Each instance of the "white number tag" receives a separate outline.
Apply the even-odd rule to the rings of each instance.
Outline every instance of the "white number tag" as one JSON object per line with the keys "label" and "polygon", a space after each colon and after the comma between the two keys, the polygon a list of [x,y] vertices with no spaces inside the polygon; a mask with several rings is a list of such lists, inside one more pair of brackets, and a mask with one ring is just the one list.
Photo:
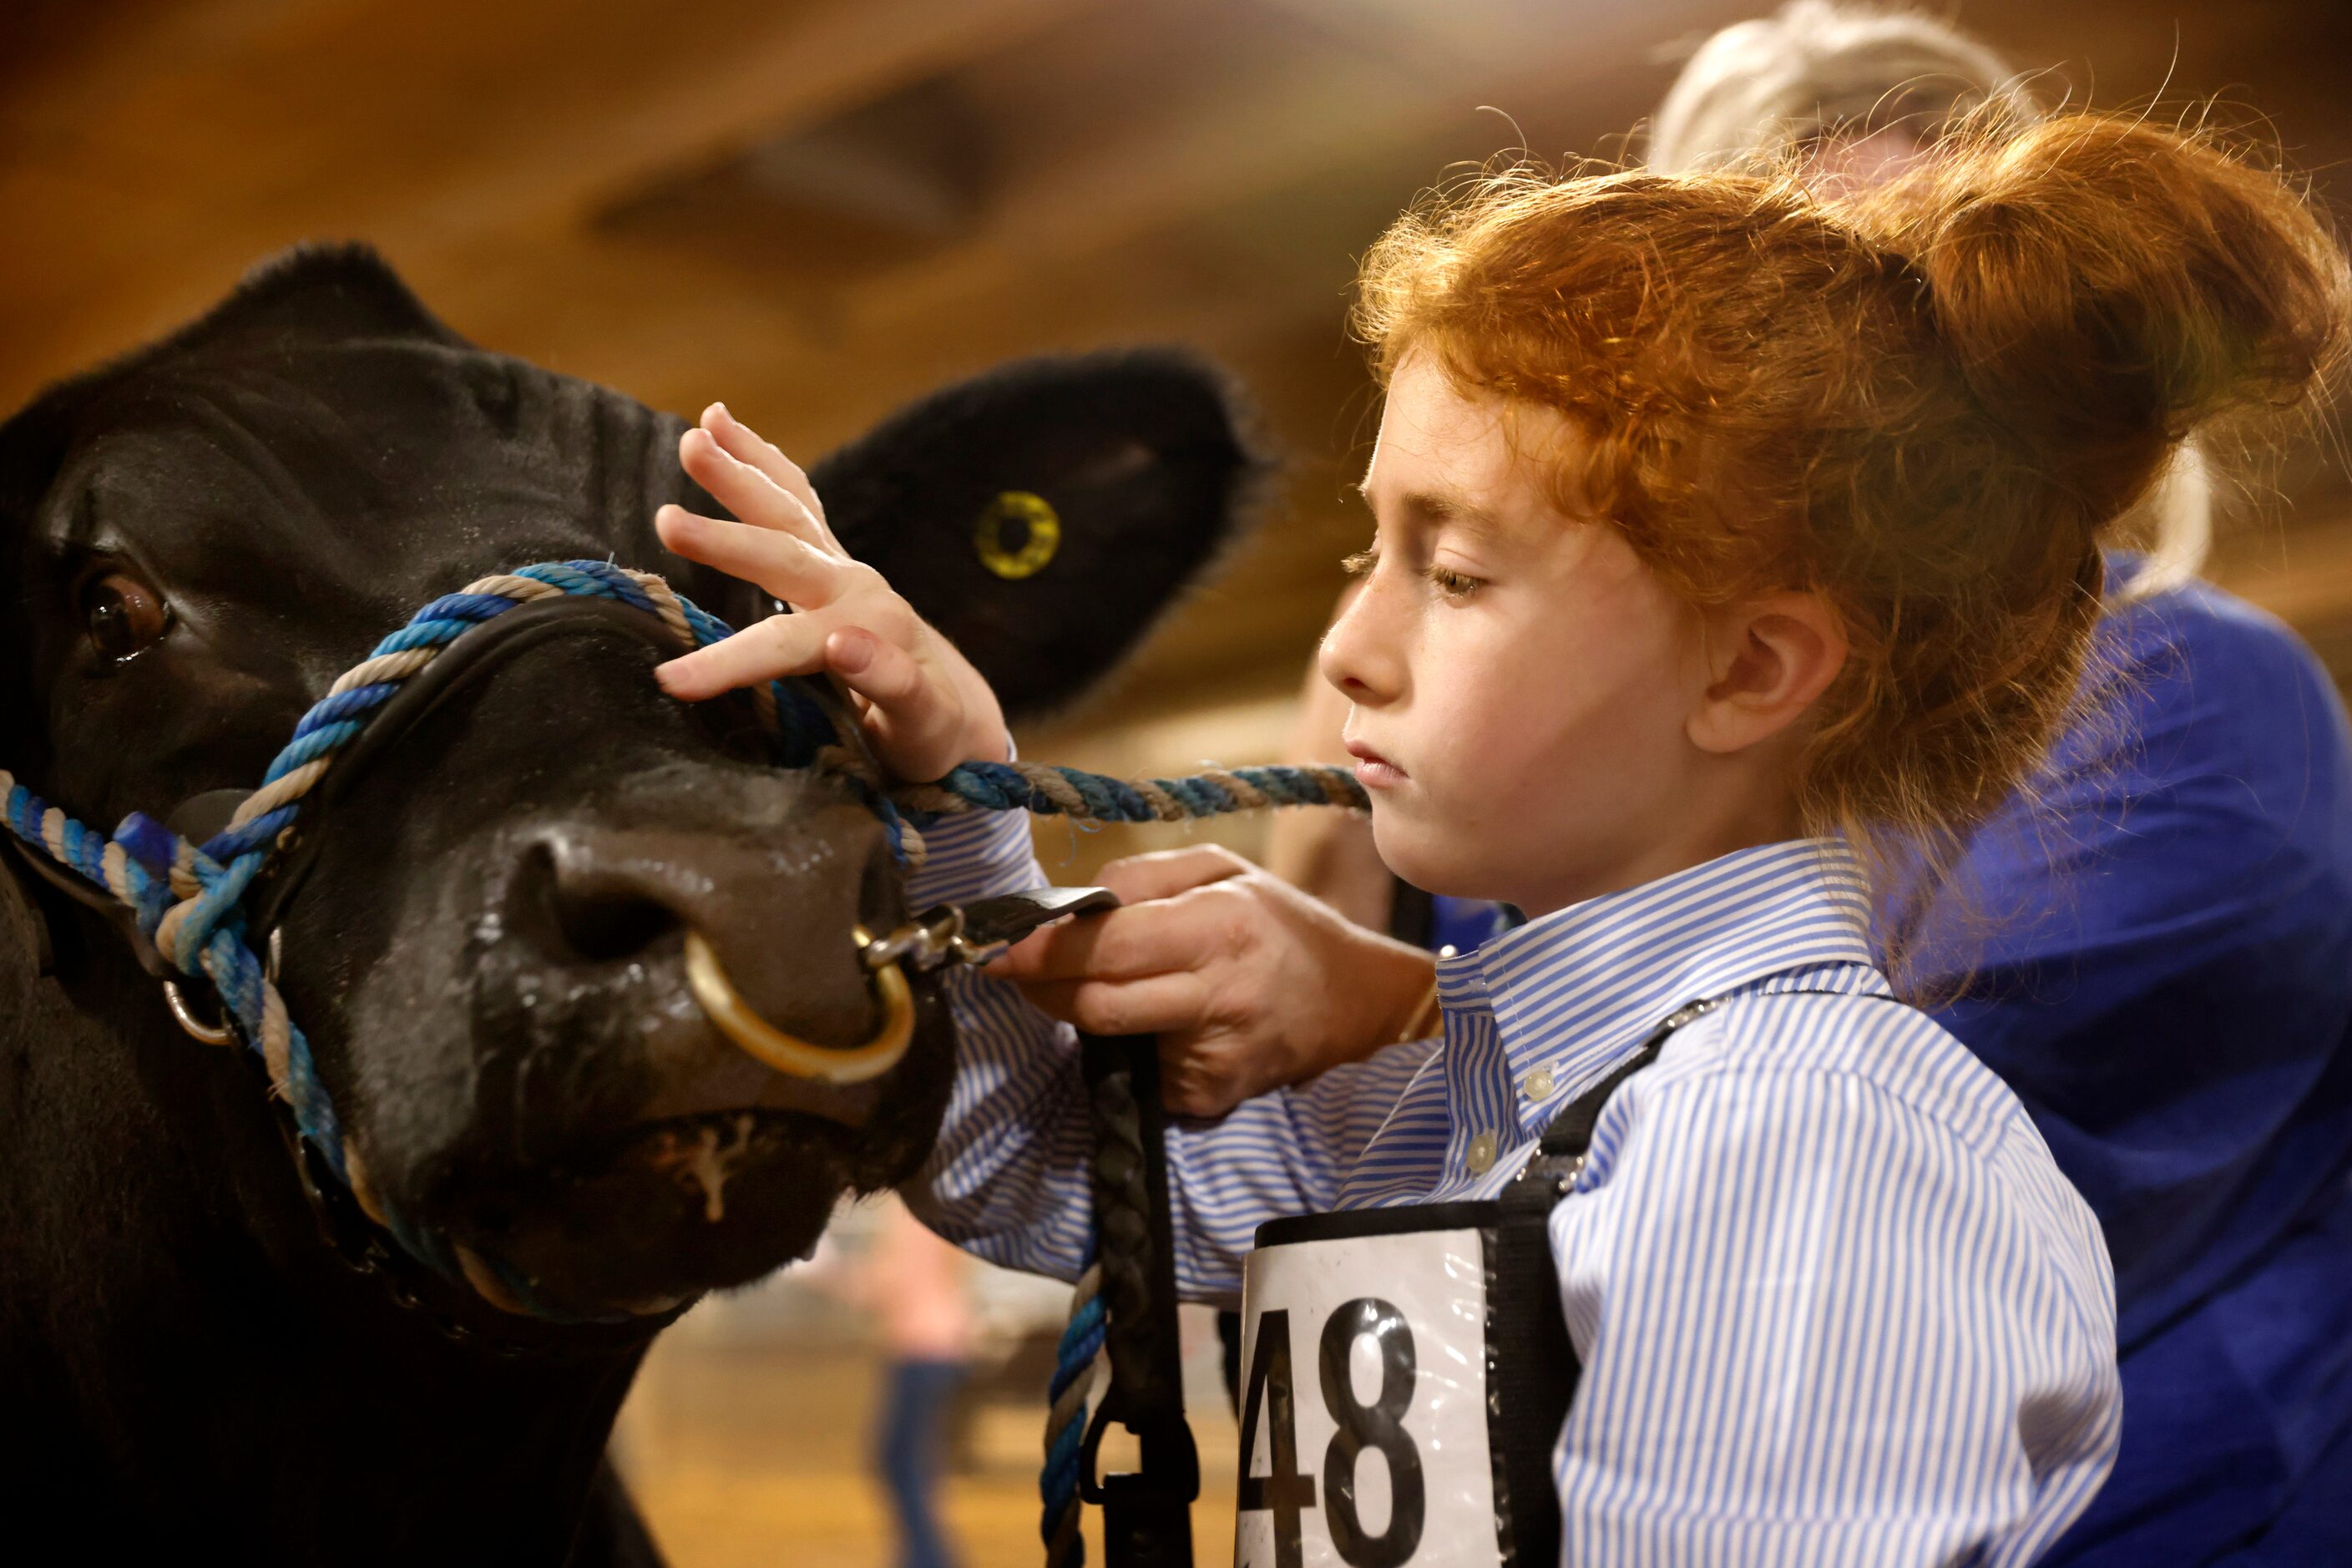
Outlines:
{"label": "white number tag", "polygon": [[1417,1231],[1259,1247],[1248,1258],[1244,1276],[1243,1404],[1235,1560],[1237,1568],[1486,1568],[1499,1563],[1486,1401],[1487,1279],[1479,1230]]}

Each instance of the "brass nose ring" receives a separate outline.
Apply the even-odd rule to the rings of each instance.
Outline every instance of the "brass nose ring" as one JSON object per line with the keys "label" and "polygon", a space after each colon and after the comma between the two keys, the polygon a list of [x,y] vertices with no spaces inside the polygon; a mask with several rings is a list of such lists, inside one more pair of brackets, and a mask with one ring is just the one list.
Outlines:
{"label": "brass nose ring", "polygon": [[[877,1034],[860,1046],[840,1048],[821,1046],[783,1032],[761,1016],[734,986],[709,942],[690,927],[685,938],[685,967],[689,988],[711,1023],[746,1053],[782,1073],[836,1085],[863,1083],[889,1071],[904,1057],[913,1034],[914,1006],[911,989],[899,963],[895,961],[871,972],[871,984],[883,1014]],[[863,927],[852,931],[861,950],[873,940]]]}

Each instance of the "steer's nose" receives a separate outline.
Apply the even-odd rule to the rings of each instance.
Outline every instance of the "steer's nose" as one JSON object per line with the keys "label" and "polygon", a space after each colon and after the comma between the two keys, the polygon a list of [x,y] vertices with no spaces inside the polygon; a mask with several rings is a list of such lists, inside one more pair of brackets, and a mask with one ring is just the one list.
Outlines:
{"label": "steer's nose", "polygon": [[[685,1009],[684,955],[689,935],[700,937],[746,1007],[771,1026],[818,1047],[846,1050],[872,1038],[882,1020],[854,937],[857,926],[886,930],[895,923],[897,896],[886,842],[870,815],[846,806],[784,825],[739,832],[574,825],[546,826],[528,841],[515,886],[518,919],[551,968],[579,984],[623,974],[655,982],[672,1013]],[[669,1062],[667,1077],[704,1064]]]}

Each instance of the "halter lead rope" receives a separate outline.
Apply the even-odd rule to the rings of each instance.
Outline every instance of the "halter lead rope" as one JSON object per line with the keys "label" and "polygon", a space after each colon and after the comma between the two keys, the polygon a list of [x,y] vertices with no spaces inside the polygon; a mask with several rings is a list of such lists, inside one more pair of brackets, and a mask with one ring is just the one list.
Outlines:
{"label": "halter lead rope", "polygon": [[[290,1107],[299,1131],[345,1187],[362,1184],[302,1030],[291,1020],[272,975],[247,942],[248,897],[338,752],[359,736],[387,700],[467,632],[524,604],[566,596],[611,599],[656,616],[687,648],[719,642],[734,629],[675,592],[662,577],[599,562],[538,563],[480,579],[425,605],[336,681],[309,710],[226,828],[198,847],[142,812],[130,813],[109,838],[48,805],[0,768],[0,815],[23,845],[77,874],[126,908],[170,969],[209,982],[239,1035],[262,1056],[274,1092]],[[753,688],[751,700],[783,767],[817,767],[845,781],[879,818],[902,865],[922,863],[920,826],[953,813],[1018,810],[1104,821],[1173,821],[1282,805],[1366,805],[1363,791],[1345,770],[1329,767],[1248,767],[1184,778],[1129,781],[1034,763],[965,763],[934,784],[888,793],[843,715],[822,705],[799,682],[773,681]],[[405,1249],[454,1278],[460,1272],[436,1236],[417,1233],[393,1215],[387,1224]]]}

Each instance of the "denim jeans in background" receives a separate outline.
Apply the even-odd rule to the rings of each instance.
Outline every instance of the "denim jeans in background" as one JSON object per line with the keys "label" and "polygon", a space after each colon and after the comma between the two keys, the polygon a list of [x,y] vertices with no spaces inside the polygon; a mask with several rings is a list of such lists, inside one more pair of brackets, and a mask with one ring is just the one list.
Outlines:
{"label": "denim jeans in background", "polygon": [[896,1360],[886,1366],[886,1397],[878,1432],[877,1461],[892,1503],[899,1537],[901,1568],[952,1568],[957,1557],[935,1514],[939,1483],[945,1461],[948,1416],[968,1371],[963,1361]]}

